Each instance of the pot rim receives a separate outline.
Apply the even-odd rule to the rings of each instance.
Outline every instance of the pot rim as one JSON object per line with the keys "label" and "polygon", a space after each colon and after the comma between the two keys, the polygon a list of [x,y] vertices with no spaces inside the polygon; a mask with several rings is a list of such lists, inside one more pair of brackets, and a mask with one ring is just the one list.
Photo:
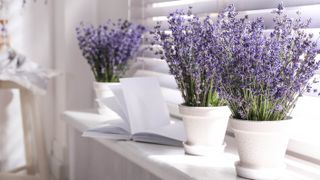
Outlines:
{"label": "pot rim", "polygon": [[229,108],[227,105],[221,106],[188,106],[183,104],[185,103],[180,104],[179,105],[178,104],[179,108],[184,108],[188,109],[186,108],[199,109],[204,109],[202,110],[209,109],[213,109],[224,108],[228,107]]}
{"label": "pot rim", "polygon": [[260,121],[244,120],[232,118],[231,115],[229,119],[230,121],[230,126],[234,131],[250,133],[262,133],[281,132],[288,132],[292,131],[293,128],[291,127],[295,121],[293,121],[293,118],[289,116],[284,120],[264,121]]}
{"label": "pot rim", "polygon": [[232,117],[232,115],[228,118],[231,120],[236,121],[247,122],[260,123],[265,122],[263,123],[271,122],[275,122],[288,121],[293,120],[293,117],[291,116],[287,116],[286,119],[280,120],[247,120],[235,118]]}
{"label": "pot rim", "polygon": [[115,86],[121,85],[120,84],[120,82],[98,82],[94,81],[93,83],[93,87],[97,90],[101,89],[100,90],[110,89],[110,87]]}
{"label": "pot rim", "polygon": [[94,84],[102,85],[107,84],[118,84],[121,82],[103,82],[93,81]]}
{"label": "pot rim", "polygon": [[209,107],[200,107],[186,106],[182,104],[179,104],[179,113],[184,117],[197,117],[197,118],[209,116],[215,116],[219,115],[220,117],[223,113],[224,115],[227,120],[230,114],[231,114],[230,110],[228,106]]}

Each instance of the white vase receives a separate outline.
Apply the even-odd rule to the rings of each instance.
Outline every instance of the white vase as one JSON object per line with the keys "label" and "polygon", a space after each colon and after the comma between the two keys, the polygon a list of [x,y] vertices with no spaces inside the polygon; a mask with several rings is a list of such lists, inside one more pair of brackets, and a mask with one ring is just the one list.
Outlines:
{"label": "white vase", "polygon": [[230,125],[234,132],[240,161],[235,163],[237,175],[243,177],[251,179],[277,179],[281,177],[286,166],[285,167],[284,159],[290,135],[291,126],[293,121],[289,118],[288,120],[272,121],[256,121],[242,120],[230,118]]}
{"label": "white vase", "polygon": [[114,115],[115,113],[109,109],[106,105],[103,104],[102,99],[114,96],[114,95],[111,89],[112,89],[112,86],[119,86],[120,83],[100,82],[93,82],[93,86],[95,91],[96,97],[96,99],[95,99],[98,105],[98,112],[103,115]]}
{"label": "white vase", "polygon": [[225,146],[224,141],[228,120],[230,115],[230,111],[227,106],[213,107],[192,107],[180,105],[179,110],[183,118],[183,122],[185,127],[187,139],[184,143],[184,147],[186,154],[196,155],[203,156],[211,156],[217,155],[224,151]]}

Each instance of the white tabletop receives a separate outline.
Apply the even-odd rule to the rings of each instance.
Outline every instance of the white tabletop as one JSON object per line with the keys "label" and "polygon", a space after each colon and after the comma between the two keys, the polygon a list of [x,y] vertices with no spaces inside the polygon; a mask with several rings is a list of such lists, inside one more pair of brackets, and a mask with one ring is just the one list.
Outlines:
{"label": "white tabletop", "polygon": [[[227,146],[224,153],[217,157],[204,157],[185,155],[182,147],[176,147],[143,143],[128,141],[116,141],[101,139],[94,139],[102,144],[106,147],[116,152],[162,179],[168,179],[172,180],[177,179],[200,179],[235,180],[241,180],[242,178],[236,176],[234,164],[238,159],[234,141],[232,137],[226,136],[226,140]],[[115,117],[108,117],[99,115],[91,111],[68,111],[64,113],[65,121],[72,127],[83,133],[87,129],[92,128],[101,123],[112,119]],[[320,179],[320,175],[314,166],[311,166],[291,157],[286,157],[288,166],[285,176],[280,180],[296,180],[301,179],[306,180]],[[314,169],[316,173],[312,173]]]}

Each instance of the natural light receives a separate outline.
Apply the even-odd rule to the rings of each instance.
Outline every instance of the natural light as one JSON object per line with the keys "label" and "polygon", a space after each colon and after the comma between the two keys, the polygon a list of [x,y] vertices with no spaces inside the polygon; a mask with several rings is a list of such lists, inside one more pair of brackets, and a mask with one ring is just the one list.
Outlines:
{"label": "natural light", "polygon": [[262,179],[295,180],[320,180],[320,0],[201,0],[4,0],[0,0],[0,180],[219,180]]}

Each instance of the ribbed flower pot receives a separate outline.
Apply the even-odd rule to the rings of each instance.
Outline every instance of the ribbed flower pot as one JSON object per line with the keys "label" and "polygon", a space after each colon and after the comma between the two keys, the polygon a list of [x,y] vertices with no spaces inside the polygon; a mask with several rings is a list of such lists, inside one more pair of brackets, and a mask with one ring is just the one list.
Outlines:
{"label": "ribbed flower pot", "polygon": [[289,139],[292,122],[293,122],[290,117],[288,120],[272,121],[256,121],[242,120],[230,118],[230,123],[235,135],[236,142],[240,161],[236,162],[236,171],[238,176],[247,178],[252,179],[277,179],[281,177],[286,166],[285,167],[284,159]]}
{"label": "ribbed flower pot", "polygon": [[111,89],[112,86],[117,86],[121,83],[113,83],[105,82],[107,83],[101,82],[93,82],[93,86],[95,91],[96,97],[96,101],[98,104],[98,112],[103,115],[110,115],[110,113],[115,113],[108,108],[108,107],[103,104],[101,100],[104,98],[110,97],[114,96],[114,95]]}
{"label": "ribbed flower pot", "polygon": [[224,140],[225,135],[229,117],[231,112],[227,106],[213,107],[192,107],[180,105],[179,110],[183,118],[183,122],[185,127],[187,139],[184,143],[184,147],[186,154],[205,156],[217,155],[223,151],[225,147]]}

